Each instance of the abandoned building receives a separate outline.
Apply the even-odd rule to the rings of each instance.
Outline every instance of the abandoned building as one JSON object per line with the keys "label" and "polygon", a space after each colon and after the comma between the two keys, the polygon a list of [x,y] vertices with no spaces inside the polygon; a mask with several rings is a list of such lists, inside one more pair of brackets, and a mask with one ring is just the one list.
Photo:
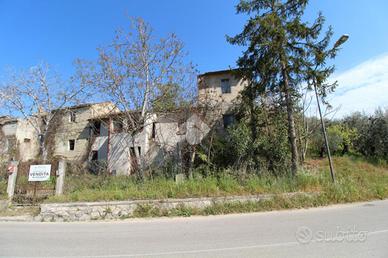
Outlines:
{"label": "abandoned building", "polygon": [[[84,131],[88,128],[88,119],[114,111],[116,108],[111,102],[103,102],[105,103],[85,104],[66,108],[60,111],[53,125],[51,125],[49,138],[47,147],[50,151],[50,157],[62,157],[68,160],[74,161],[81,160],[87,150],[88,143],[87,136],[88,132]],[[39,154],[39,148],[40,138],[35,127],[40,124],[38,116],[27,119],[16,119],[8,117],[0,117],[0,154],[3,160],[8,160],[12,159],[22,161],[26,161],[36,159]]]}
{"label": "abandoned building", "polygon": [[[182,161],[183,150],[199,144],[212,128],[216,127],[225,128],[234,122],[233,107],[237,103],[239,94],[243,88],[247,85],[246,81],[236,76],[232,69],[205,73],[198,76],[198,102],[196,107],[169,112],[148,114],[137,128],[128,119],[128,113],[121,112],[113,103],[109,102],[86,104],[69,107],[62,110],[51,130],[47,148],[50,150],[50,157],[60,157],[73,162],[77,162],[89,167],[94,172],[103,169],[118,175],[128,175],[134,173],[139,166],[149,166],[161,164],[169,157],[177,162]],[[4,160],[16,159],[21,161],[25,161],[36,158],[39,153],[39,142],[38,137],[27,121],[8,117],[0,117],[0,157]],[[134,111],[130,115],[136,118],[140,115]]]}
{"label": "abandoned building", "polygon": [[4,117],[0,117],[0,161],[16,160],[25,161],[32,159],[36,157],[39,151],[39,147],[38,138],[36,137],[34,129],[26,120],[11,118],[7,116],[2,116]]}
{"label": "abandoned building", "polygon": [[200,114],[194,111],[179,110],[174,112],[149,114],[140,128],[131,129],[126,114],[122,113],[94,118],[90,120],[92,128],[91,143],[91,151],[88,157],[92,164],[105,165],[112,174],[125,175],[132,174],[140,166],[157,166],[163,163],[167,157],[178,161],[185,144],[192,145],[198,144],[205,135],[209,132],[210,128],[204,121]]}
{"label": "abandoned building", "polygon": [[212,116],[214,119],[219,120],[221,125],[225,128],[234,122],[235,118],[233,113],[233,109],[238,102],[238,97],[242,90],[247,86],[248,82],[236,74],[236,70],[223,70],[219,71],[208,72],[198,76],[198,105],[207,110],[208,116]]}
{"label": "abandoned building", "polygon": [[54,145],[52,148],[52,156],[57,157],[62,157],[71,161],[83,161],[88,157],[89,145],[90,145],[89,140],[90,131],[89,120],[104,115],[112,114],[118,111],[118,110],[114,104],[110,102],[105,102],[101,103],[84,104],[71,107],[64,109],[55,124],[53,125],[54,129],[52,133],[54,138]]}

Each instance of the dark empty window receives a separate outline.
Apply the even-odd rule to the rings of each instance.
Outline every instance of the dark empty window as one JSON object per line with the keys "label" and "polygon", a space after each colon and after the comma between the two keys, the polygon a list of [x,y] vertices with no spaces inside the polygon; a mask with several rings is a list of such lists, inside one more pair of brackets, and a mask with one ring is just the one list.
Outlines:
{"label": "dark empty window", "polygon": [[72,139],[70,140],[69,141],[69,150],[72,151],[75,149],[75,141],[76,140]]}
{"label": "dark empty window", "polygon": [[119,133],[123,132],[124,126],[122,121],[114,121],[113,124],[114,131],[115,133]]}
{"label": "dark empty window", "polygon": [[98,151],[92,151],[91,156],[91,160],[94,161],[98,160]]}
{"label": "dark empty window", "polygon": [[75,112],[72,112],[72,110],[69,114],[69,121],[72,122],[76,122],[76,116]]}
{"label": "dark empty window", "polygon": [[101,127],[101,122],[99,121],[95,121],[92,125],[92,133],[94,136],[98,136],[100,135]]}
{"label": "dark empty window", "polygon": [[154,139],[155,139],[156,135],[156,123],[153,123],[152,126],[152,133],[151,138]]}
{"label": "dark empty window", "polygon": [[[135,152],[135,147],[130,147],[130,156],[132,157],[136,157],[137,156]],[[139,146],[137,147],[138,153],[139,157],[141,154],[141,147]]]}
{"label": "dark empty window", "polygon": [[221,87],[222,93],[231,93],[231,87],[230,80],[228,79],[221,79]]}
{"label": "dark empty window", "polygon": [[223,120],[224,128],[227,128],[235,122],[235,118],[233,114],[227,114],[223,115]]}
{"label": "dark empty window", "polygon": [[130,147],[130,156],[132,157],[136,157],[135,148],[134,147]]}

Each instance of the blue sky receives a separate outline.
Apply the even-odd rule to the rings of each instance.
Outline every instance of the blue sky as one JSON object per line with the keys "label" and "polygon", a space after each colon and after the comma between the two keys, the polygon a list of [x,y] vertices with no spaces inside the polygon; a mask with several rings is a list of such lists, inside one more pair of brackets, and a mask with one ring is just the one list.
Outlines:
{"label": "blue sky", "polygon": [[[241,48],[229,45],[225,40],[225,34],[234,35],[240,31],[247,18],[242,15],[236,15],[234,7],[238,1],[232,0],[129,0],[125,1],[115,0],[34,0],[0,0],[0,73],[8,66],[17,67],[28,67],[43,61],[50,63],[60,72],[66,75],[72,74],[72,61],[76,58],[92,59],[96,57],[96,47],[109,43],[113,37],[115,28],[128,26],[127,16],[141,16],[152,25],[156,36],[162,37],[173,31],[185,44],[189,59],[195,64],[200,72],[223,69],[234,66],[236,58],[241,54]],[[336,60],[337,71],[335,77],[340,83],[338,94],[332,97],[333,105],[342,105],[340,113],[346,113],[356,110],[370,111],[379,106],[388,106],[388,66],[384,66],[388,59],[388,14],[388,1],[384,0],[336,0],[311,0],[306,15],[308,19],[314,18],[320,10],[327,18],[327,24],[334,26],[335,38],[345,33],[350,34],[350,38]],[[357,94],[363,94],[362,102],[355,103],[352,99]],[[359,78],[356,81],[349,78]],[[364,78],[359,74],[365,74]]]}

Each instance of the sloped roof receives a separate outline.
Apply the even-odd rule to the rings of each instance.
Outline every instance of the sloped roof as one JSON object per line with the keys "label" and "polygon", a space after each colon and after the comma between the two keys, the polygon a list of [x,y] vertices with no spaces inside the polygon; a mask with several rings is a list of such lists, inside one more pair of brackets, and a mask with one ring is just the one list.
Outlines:
{"label": "sloped roof", "polygon": [[6,116],[0,116],[0,125],[3,125],[9,123],[14,123],[18,121],[18,119],[12,117]]}
{"label": "sloped roof", "polygon": [[61,108],[61,110],[67,110],[71,109],[71,110],[75,109],[79,109],[93,106],[100,105],[105,105],[112,104],[110,105],[115,106],[114,103],[113,103],[109,101],[104,101],[106,102],[89,103],[85,103],[72,106],[66,107]]}
{"label": "sloped roof", "polygon": [[[201,111],[200,108],[196,107],[191,107],[189,108],[178,108],[174,110],[170,111],[162,112],[154,112],[152,113],[157,115],[157,117],[156,122],[161,123],[168,123],[175,122],[182,123],[186,121],[193,113],[197,114],[202,120],[203,116],[200,111]],[[121,118],[119,117],[125,118],[125,117],[128,113],[121,111],[117,112],[111,112],[100,116],[94,117],[89,119],[89,121],[93,121],[104,120],[111,118]],[[135,119],[139,119],[140,117],[141,112],[139,111],[129,111],[129,114],[133,115],[134,120]]]}
{"label": "sloped roof", "polygon": [[212,75],[227,74],[233,73],[239,70],[234,68],[233,69],[229,69],[213,71],[206,72],[202,74],[199,74],[198,77],[208,76]]}
{"label": "sloped roof", "polygon": [[103,114],[99,116],[94,117],[89,119],[89,121],[102,120],[104,120],[110,118],[124,117],[128,114],[133,114],[134,117],[139,117],[140,115],[140,111],[132,111],[126,112],[122,111],[112,110],[112,112],[109,112],[105,114]]}

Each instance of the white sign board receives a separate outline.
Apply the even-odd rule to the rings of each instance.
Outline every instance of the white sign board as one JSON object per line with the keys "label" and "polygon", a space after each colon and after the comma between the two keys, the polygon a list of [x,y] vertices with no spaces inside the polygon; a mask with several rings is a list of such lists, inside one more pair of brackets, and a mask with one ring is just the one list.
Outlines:
{"label": "white sign board", "polygon": [[50,176],[51,169],[51,165],[31,165],[30,168],[29,172],[29,176],[28,181],[45,181],[49,180]]}

